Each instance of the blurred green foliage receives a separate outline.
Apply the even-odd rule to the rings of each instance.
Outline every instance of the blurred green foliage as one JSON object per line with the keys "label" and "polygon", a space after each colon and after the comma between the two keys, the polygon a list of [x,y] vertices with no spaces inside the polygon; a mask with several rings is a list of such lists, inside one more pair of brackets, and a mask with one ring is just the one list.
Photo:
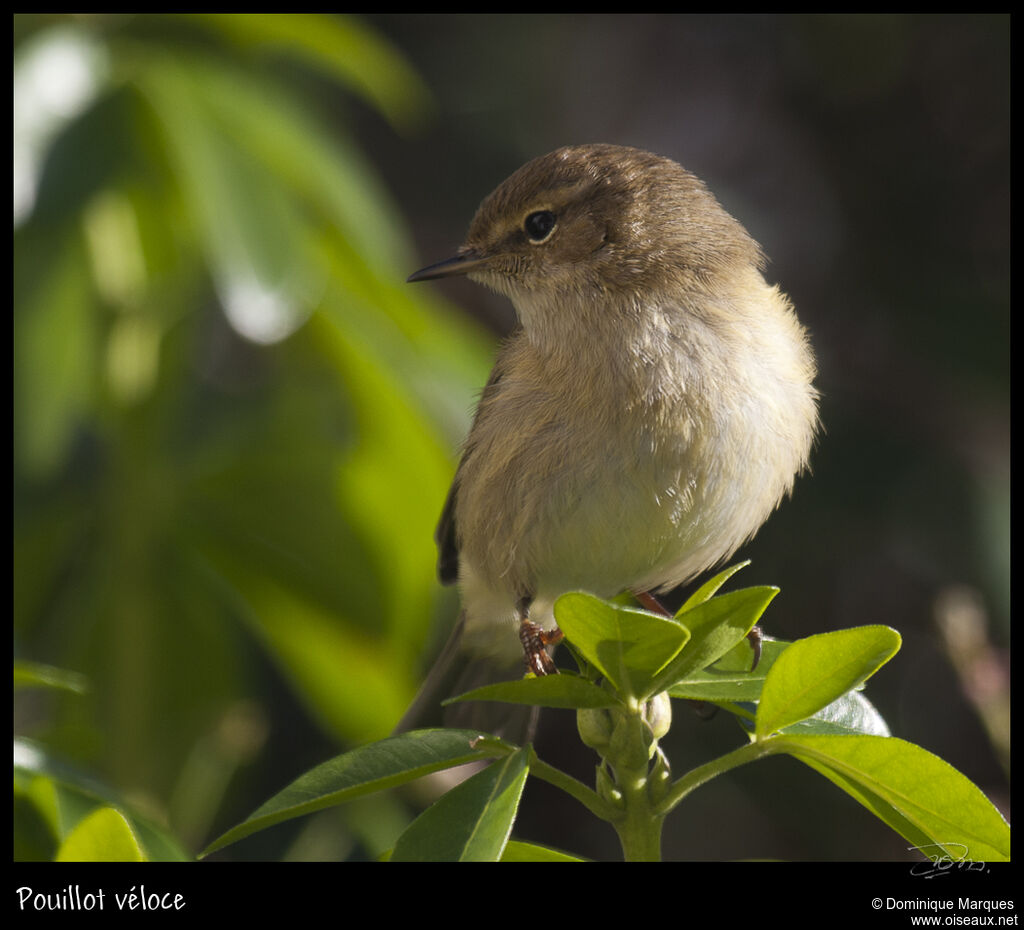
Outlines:
{"label": "blurred green foliage", "polygon": [[[71,671],[84,688],[52,687],[21,669],[15,729],[136,798],[199,844],[216,816],[217,799],[236,767],[265,751],[268,691],[259,687],[268,658],[331,742],[349,744],[386,736],[414,693],[427,634],[440,613],[431,537],[474,391],[486,379],[490,341],[454,313],[403,283],[415,264],[400,215],[349,131],[346,105],[374,108],[397,132],[407,131],[431,106],[425,90],[395,50],[356,19],[317,15],[21,15],[15,16],[15,657]],[[22,799],[53,794],[60,777],[53,766],[29,763]],[[58,825],[52,816],[50,847],[74,830],[75,816]],[[118,837],[122,820],[103,814]]]}
{"label": "blurred green foliage", "polygon": [[[897,733],[948,758],[1009,812],[1006,778],[934,631],[936,619],[963,620],[964,604],[994,642],[983,658],[960,649],[953,659],[993,672],[986,687],[1008,761],[1009,601],[1010,21],[1007,15],[376,14],[359,21],[330,15],[15,15],[15,731],[36,741],[16,747],[16,857],[53,858],[85,812],[115,806],[148,856],[177,858],[172,841],[154,841],[142,822],[165,821],[192,852],[312,765],[376,734],[412,688],[427,623],[454,617],[455,600],[437,601],[430,534],[474,394],[484,382],[491,347],[429,293],[400,283],[421,262],[408,254],[406,216],[421,242],[456,242],[481,195],[529,158],[569,142],[619,142],[670,154],[703,178],[770,253],[770,275],[791,295],[819,353],[825,427],[812,473],[745,551],[759,580],[784,589],[769,632],[791,638],[870,622],[900,629],[906,647],[872,691]],[[865,829],[856,805],[833,805],[824,779],[771,764],[718,779],[665,846],[668,858],[873,858],[907,856],[885,829]],[[296,838],[284,824],[224,851],[240,858],[334,858],[386,849],[408,814],[382,797],[314,815]],[[589,833],[586,812],[540,784],[527,790],[518,824],[533,842],[571,835],[590,858],[616,854],[615,836]],[[539,747],[584,778],[594,769],[569,712],[545,711]],[[681,751],[722,752],[727,727],[678,714],[670,737]],[[508,300],[453,281],[448,292],[497,329],[513,324]],[[432,99],[381,34],[404,51],[436,96]],[[124,836],[116,817],[96,818],[115,847]]]}

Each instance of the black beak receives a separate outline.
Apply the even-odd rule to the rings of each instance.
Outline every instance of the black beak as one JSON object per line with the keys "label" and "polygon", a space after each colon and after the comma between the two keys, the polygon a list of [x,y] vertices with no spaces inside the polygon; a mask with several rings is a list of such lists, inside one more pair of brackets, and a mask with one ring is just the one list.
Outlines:
{"label": "black beak", "polygon": [[484,263],[486,258],[473,251],[466,251],[453,257],[428,266],[415,272],[406,279],[408,283],[466,274]]}

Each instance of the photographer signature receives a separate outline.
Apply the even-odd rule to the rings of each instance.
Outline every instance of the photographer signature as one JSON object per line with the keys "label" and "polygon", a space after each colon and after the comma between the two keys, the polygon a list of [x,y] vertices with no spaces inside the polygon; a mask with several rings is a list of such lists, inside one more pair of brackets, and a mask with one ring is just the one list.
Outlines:
{"label": "photographer signature", "polygon": [[913,846],[908,849],[920,851],[928,861],[917,863],[911,868],[911,875],[928,879],[952,872],[987,871],[986,863],[969,859],[967,846],[956,843],[936,843],[922,846]]}

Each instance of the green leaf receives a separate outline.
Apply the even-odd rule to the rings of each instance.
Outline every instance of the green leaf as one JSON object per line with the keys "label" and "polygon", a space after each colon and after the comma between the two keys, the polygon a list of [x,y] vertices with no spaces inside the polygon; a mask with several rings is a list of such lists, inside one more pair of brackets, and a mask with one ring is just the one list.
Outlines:
{"label": "green leaf", "polygon": [[574,646],[624,697],[641,699],[655,693],[654,679],[677,655],[689,639],[689,632],[677,621],[633,608],[614,605],[582,592],[571,592],[560,597],[555,604],[555,614],[559,627]]}
{"label": "green leaf", "polygon": [[57,852],[56,861],[71,862],[114,862],[145,861],[146,858],[128,821],[119,811],[111,807],[101,807],[84,818],[67,837]]}
{"label": "green leaf", "polygon": [[494,763],[448,792],[417,818],[397,840],[390,861],[500,861],[509,838],[528,773],[529,748],[525,747]]}
{"label": "green leaf", "polygon": [[[245,137],[251,170],[266,170],[266,180],[301,207],[305,219],[334,233],[328,253],[343,249],[338,265],[347,291],[371,287],[372,315],[381,316],[393,312],[388,303],[398,294],[421,315],[424,303],[404,285],[407,263],[415,261],[402,216],[372,165],[335,125],[329,133],[290,98],[262,81],[240,79],[237,70],[215,59],[201,58],[186,63],[186,74],[176,60],[160,59],[149,62],[142,84],[167,131],[172,152],[192,139],[179,137],[191,127],[177,111],[168,112],[183,91],[189,93],[188,107],[196,107],[195,118],[203,120],[203,150],[179,152],[178,163],[184,181],[191,186],[209,182],[218,198],[229,197],[241,179],[225,177],[218,165],[237,156],[223,150],[236,137]],[[243,235],[272,236],[271,245],[281,242],[281,230],[238,230],[221,225],[231,219],[208,215],[208,205],[195,203],[206,223],[216,223],[211,231]],[[366,280],[363,265],[376,270],[374,279]],[[372,290],[375,285],[391,286],[392,294]]]}
{"label": "green leaf", "polygon": [[88,682],[87,677],[79,673],[43,664],[21,660],[16,660],[14,664],[14,688],[35,687],[43,687],[66,690],[81,694],[88,690]]}
{"label": "green leaf", "polygon": [[[63,463],[80,423],[88,418],[93,398],[98,337],[95,299],[90,284],[87,256],[79,238],[67,235],[66,241],[54,241],[49,245],[30,243],[17,249],[17,267],[13,339],[15,417],[14,422],[14,447],[16,464],[34,479],[50,479]],[[43,274],[32,274],[21,271],[34,251],[41,249],[52,255]]]}
{"label": "green leaf", "polygon": [[766,637],[762,641],[761,658],[756,668],[751,671],[752,649],[745,641],[738,643],[732,650],[711,666],[696,670],[670,688],[669,693],[671,697],[712,702],[757,702],[760,698],[763,684],[769,670],[781,654],[791,645],[788,641],[774,640]]}
{"label": "green leaf", "polygon": [[444,704],[466,701],[492,701],[567,709],[613,707],[618,703],[607,691],[575,674],[564,672],[557,675],[549,675],[542,678],[534,677],[488,685],[446,700]]}
{"label": "green leaf", "polygon": [[259,142],[268,130],[247,134],[248,146],[237,146],[238,130],[258,124],[253,114],[263,114],[267,124],[281,105],[270,90],[259,96],[252,81],[239,81],[236,74],[208,57],[184,61],[155,56],[139,83],[164,129],[164,142],[203,237],[209,264],[228,318],[240,333],[259,342],[275,342],[291,332],[306,319],[323,283],[300,206],[263,157]]}
{"label": "green leaf", "polygon": [[363,795],[393,787],[433,772],[493,756],[493,751],[474,747],[477,731],[446,729],[412,731],[358,748],[319,765],[304,774],[266,802],[248,818],[213,842],[201,855],[207,855],[244,837],[280,822],[340,804]]}
{"label": "green leaf", "polygon": [[510,840],[506,846],[501,858],[501,862],[581,862],[586,860],[539,845],[515,840]]}
{"label": "green leaf", "polygon": [[244,46],[287,52],[313,65],[357,91],[398,127],[408,129],[420,125],[425,115],[432,111],[432,103],[422,83],[400,54],[375,31],[366,27],[354,18],[319,14],[205,14],[191,14],[197,22],[204,23]]}
{"label": "green leaf", "polygon": [[693,672],[707,667],[726,654],[742,641],[758,621],[770,602],[778,594],[778,588],[764,586],[749,588],[716,597],[679,612],[675,617],[691,634],[685,646],[673,661],[657,676],[654,686],[655,691],[665,690]]}
{"label": "green leaf", "polygon": [[718,573],[691,595],[676,614],[677,618],[682,614],[703,603],[710,599],[727,580],[734,574],[750,564],[750,559],[729,567]]}
{"label": "green leaf", "polygon": [[929,858],[942,851],[954,861],[1008,861],[1010,854],[1010,828],[1002,816],[976,785],[942,759],[913,744],[899,739],[874,736],[798,735],[788,733],[771,738],[771,742],[824,775],[883,820]]}
{"label": "green leaf", "polygon": [[898,651],[901,641],[898,632],[883,626],[867,626],[812,636],[793,643],[775,662],[765,680],[757,713],[756,736],[761,739],[782,728],[813,715],[846,692],[859,686]]}
{"label": "green leaf", "polygon": [[[787,734],[830,734],[891,736],[889,727],[877,709],[858,691],[850,691],[812,716],[784,728],[781,732]],[[740,725],[749,734],[754,732],[757,709],[756,703],[742,702],[731,703],[717,702],[719,706],[738,717]]]}
{"label": "green leaf", "polygon": [[824,734],[871,735],[885,737],[891,736],[889,728],[882,716],[861,692],[855,690],[846,693],[811,717],[785,728],[782,732],[788,734]]}
{"label": "green leaf", "polygon": [[57,842],[64,843],[84,820],[97,810],[107,808],[115,809],[126,819],[146,861],[191,861],[193,857],[184,850],[177,839],[163,826],[156,825],[135,813],[115,791],[72,766],[51,756],[42,748],[25,740],[16,739],[14,743],[14,767],[15,799],[22,799],[36,810]]}

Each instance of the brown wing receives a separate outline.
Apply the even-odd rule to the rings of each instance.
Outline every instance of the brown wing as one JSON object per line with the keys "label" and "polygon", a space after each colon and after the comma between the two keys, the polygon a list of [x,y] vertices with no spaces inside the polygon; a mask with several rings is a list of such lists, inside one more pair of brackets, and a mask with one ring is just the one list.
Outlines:
{"label": "brown wing", "polygon": [[[446,498],[434,536],[438,549],[438,575],[442,584],[449,585],[457,582],[459,571],[459,549],[455,521],[455,511],[459,478],[458,468]],[[474,424],[479,413],[480,405],[496,387],[501,377],[501,360],[500,355],[482,392],[474,419]],[[472,444],[472,427],[463,452],[464,458]]]}
{"label": "brown wing", "polygon": [[435,539],[438,549],[438,561],[437,568],[439,578],[442,584],[447,585],[455,583],[458,579],[458,562],[459,556],[454,517],[455,505],[458,482],[458,474],[456,474],[446,499],[435,533]]}

